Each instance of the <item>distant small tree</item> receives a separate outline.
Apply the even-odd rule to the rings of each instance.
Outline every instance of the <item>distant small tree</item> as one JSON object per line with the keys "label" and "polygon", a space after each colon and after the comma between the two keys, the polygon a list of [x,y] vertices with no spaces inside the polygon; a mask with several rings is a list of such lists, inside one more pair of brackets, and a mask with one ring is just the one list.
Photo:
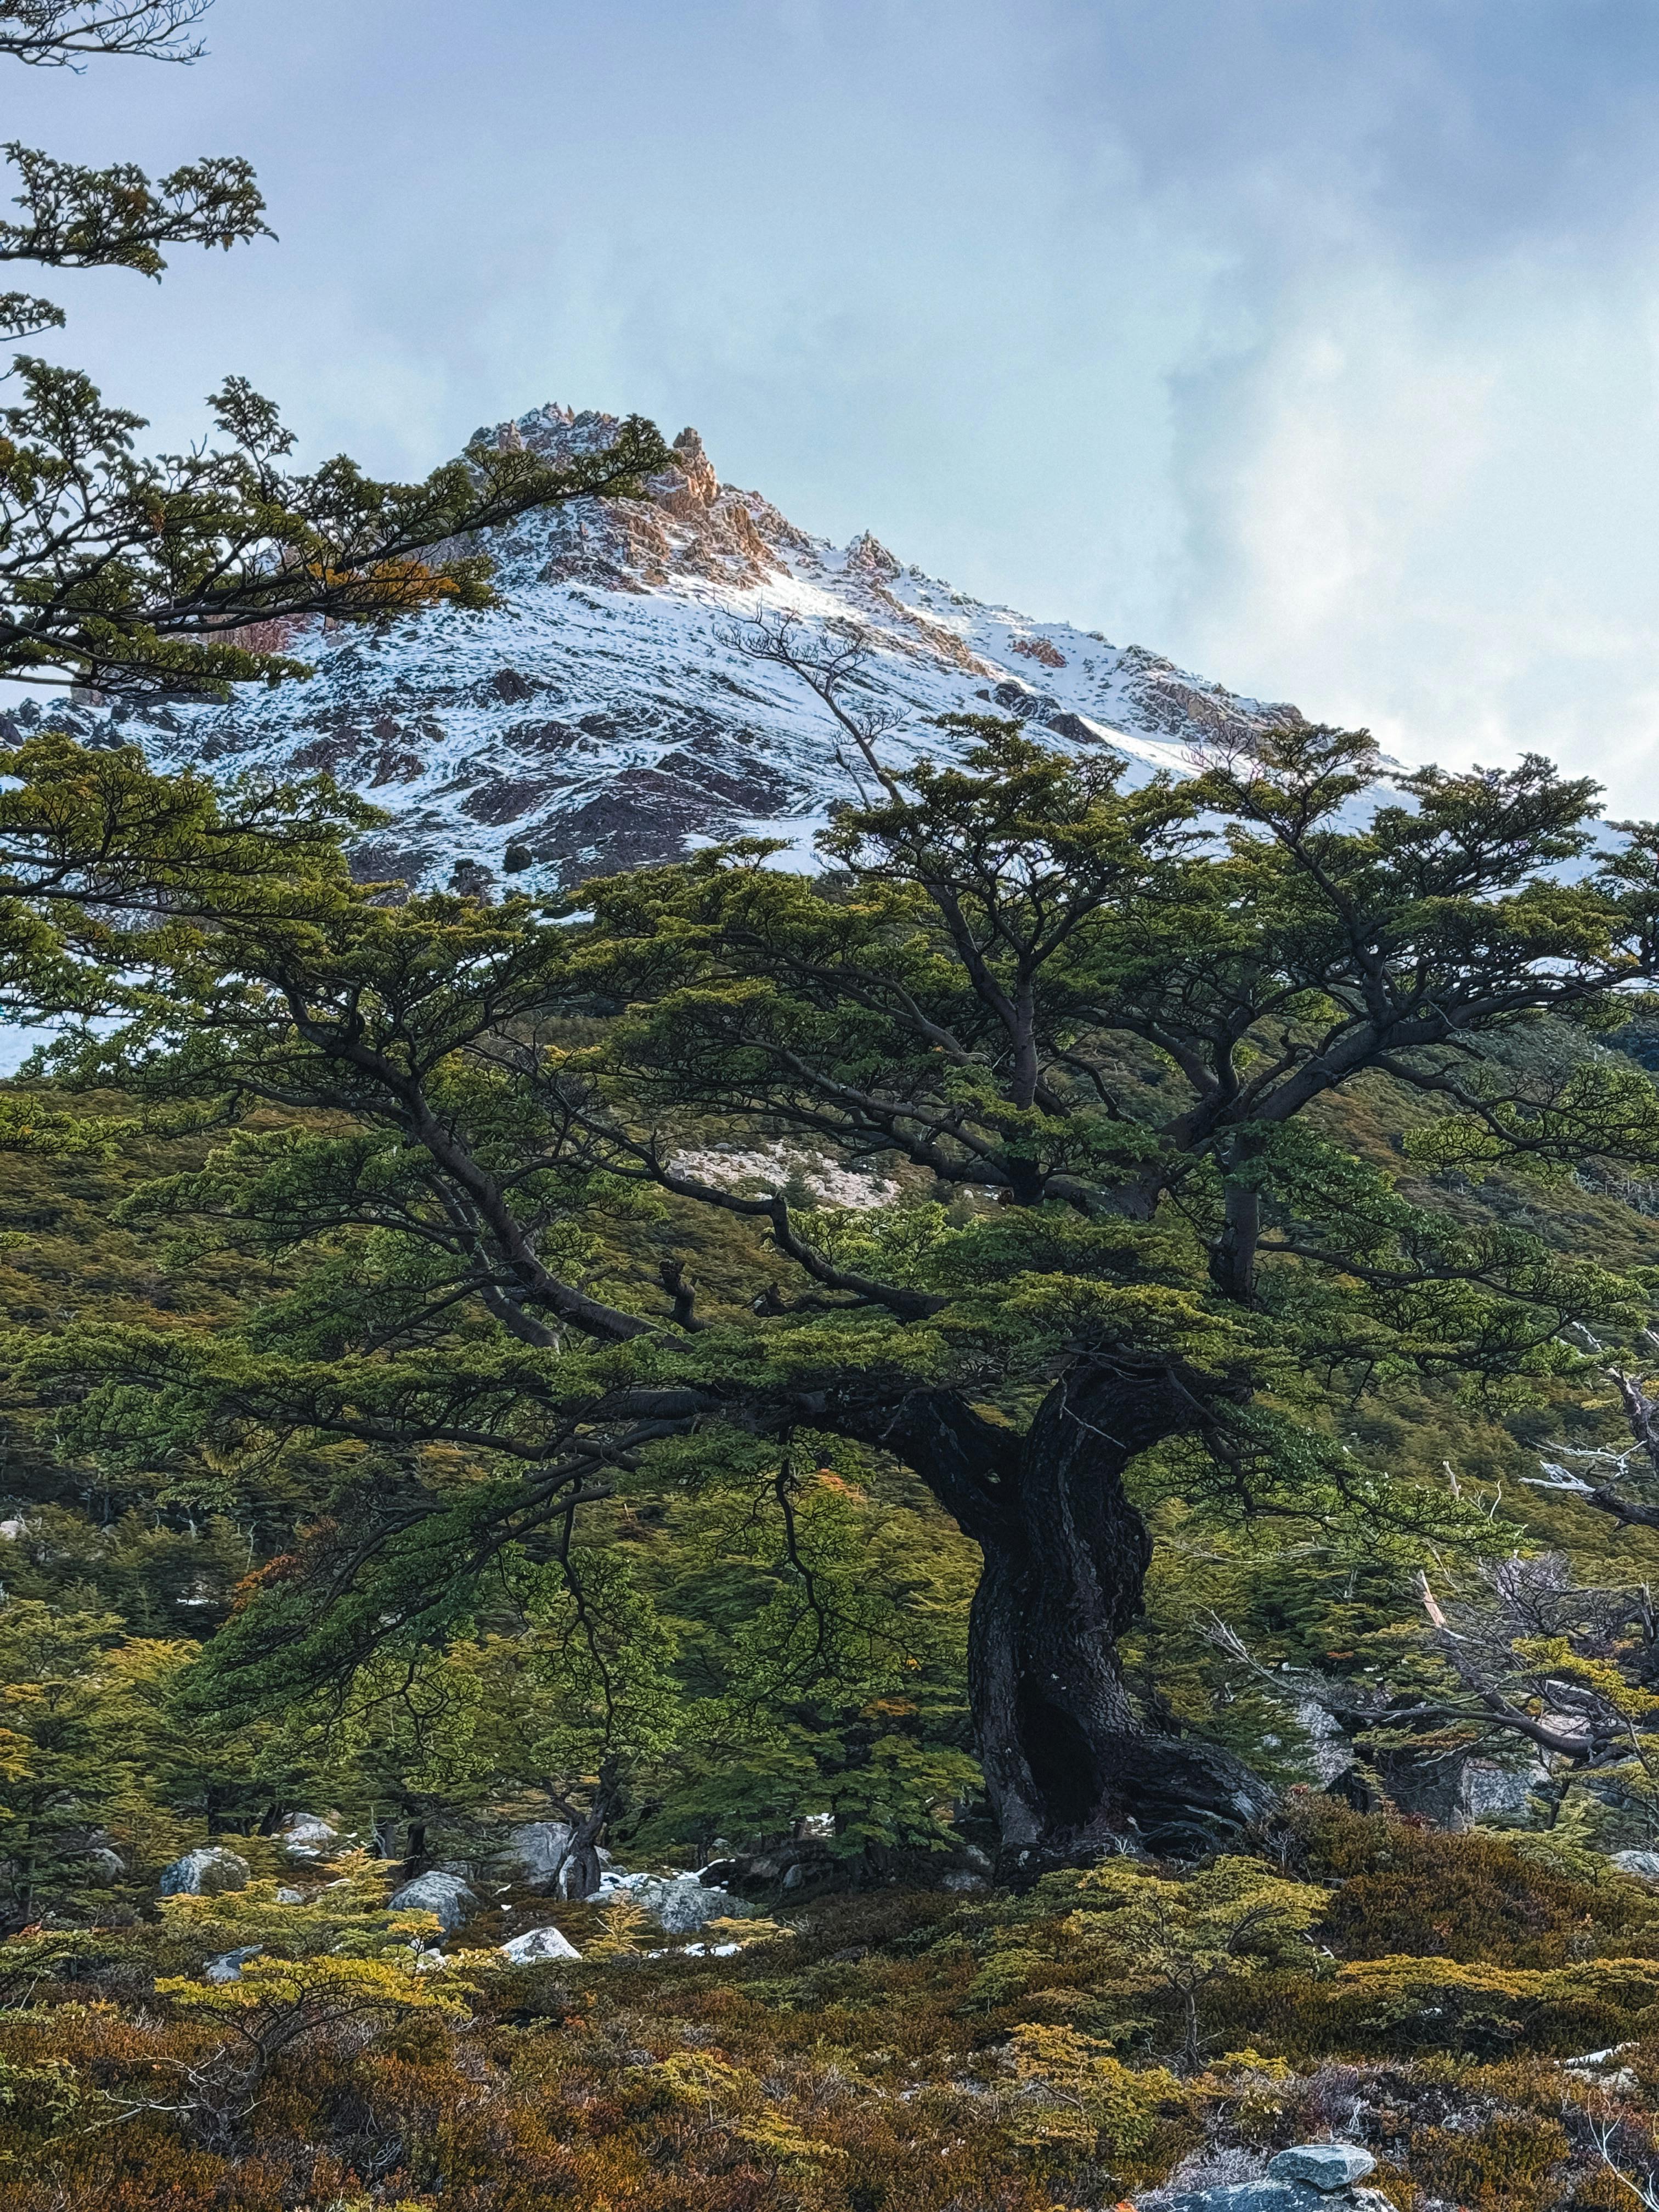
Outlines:
{"label": "distant small tree", "polygon": [[1250,1976],[1263,1967],[1308,1963],[1310,1955],[1304,1937],[1330,1902],[1323,1888],[1285,1879],[1258,1861],[1224,1856],[1184,1880],[1165,1879],[1126,1859],[1110,1859],[1083,1876],[1077,1885],[1080,1902],[1067,1924],[1067,1933],[1091,1951],[1104,1954],[1127,1976],[1173,1996],[1183,2022],[1180,2056],[1183,2066],[1194,2071],[1201,2061],[1200,2009],[1205,1993],[1223,1980]]}

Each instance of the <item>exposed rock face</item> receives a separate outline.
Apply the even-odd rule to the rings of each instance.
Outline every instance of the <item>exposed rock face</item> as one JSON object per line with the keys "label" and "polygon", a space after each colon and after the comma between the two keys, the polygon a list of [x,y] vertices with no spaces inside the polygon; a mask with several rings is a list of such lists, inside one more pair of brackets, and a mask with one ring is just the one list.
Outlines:
{"label": "exposed rock face", "polygon": [[[330,775],[388,811],[392,821],[359,848],[360,873],[483,890],[508,875],[518,887],[545,889],[680,854],[700,842],[773,828],[804,854],[828,806],[853,792],[830,718],[792,675],[746,659],[730,642],[731,624],[763,608],[857,625],[872,650],[870,696],[909,717],[889,744],[896,762],[950,744],[929,722],[940,713],[1000,711],[1037,724],[1052,742],[1085,750],[1113,745],[1130,757],[1134,775],[1186,765],[1194,744],[1247,737],[1296,710],[1237,696],[1145,650],[977,602],[908,567],[867,532],[841,550],[799,530],[759,494],[722,485],[696,430],[684,430],[643,501],[589,500],[519,520],[488,538],[505,607],[487,614],[434,611],[382,631],[299,626],[284,647],[316,664],[313,678],[218,706],[52,711],[91,743],[140,742],[157,764]],[[484,435],[558,458],[609,443],[617,418],[548,405]],[[32,704],[0,720],[15,731],[39,724]]]}
{"label": "exposed rock face", "polygon": [[430,1912],[436,1916],[445,1934],[454,1932],[477,1907],[477,1898],[468,1883],[459,1875],[435,1871],[423,1874],[400,1886],[388,1900],[393,1911]]}
{"label": "exposed rock face", "polygon": [[[533,1887],[550,1888],[555,1894],[568,1898],[579,1893],[572,1883],[577,1868],[572,1856],[573,1830],[565,1821],[548,1820],[525,1824],[510,1831],[506,1856],[516,1863],[526,1881]],[[602,1850],[597,1855],[603,1864],[610,1855]]]}
{"label": "exposed rock face", "polygon": [[210,1983],[222,1984],[240,1982],[242,1978],[242,1969],[246,1961],[262,1955],[263,1946],[252,1945],[219,1954],[207,1961],[204,1969],[204,1978]]}
{"label": "exposed rock face", "polygon": [[1379,1779],[1400,1812],[1427,1817],[1446,1829],[1459,1832],[1482,1820],[1524,1814],[1529,1796],[1529,1778],[1526,1772],[1502,1766],[1493,1760],[1456,1753],[1451,1755],[1417,1754],[1407,1746],[1377,1755],[1374,1765]]}
{"label": "exposed rock face", "polygon": [[224,1846],[204,1846],[189,1852],[164,1869],[158,1881],[158,1895],[215,1894],[246,1887],[251,1873],[247,1861]]}
{"label": "exposed rock face", "polygon": [[1317,2142],[1295,2146],[1275,2155],[1268,2163],[1268,2178],[1282,2181],[1304,2182],[1324,2192],[1345,2189],[1375,2170],[1376,2159],[1360,2146],[1340,2142]]}

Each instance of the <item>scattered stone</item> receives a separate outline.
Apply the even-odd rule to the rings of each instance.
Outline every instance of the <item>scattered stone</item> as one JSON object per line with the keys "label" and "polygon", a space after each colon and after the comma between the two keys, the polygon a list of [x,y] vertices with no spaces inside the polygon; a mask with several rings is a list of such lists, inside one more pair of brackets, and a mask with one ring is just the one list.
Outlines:
{"label": "scattered stone", "polygon": [[216,1894],[246,1887],[251,1873],[247,1861],[223,1846],[203,1846],[184,1855],[164,1869],[158,1881],[158,1895],[164,1896],[179,1894]]}
{"label": "scattered stone", "polygon": [[477,1899],[469,1883],[460,1875],[434,1871],[417,1876],[394,1891],[388,1903],[393,1911],[430,1912],[437,1917],[445,1933],[453,1933],[477,1906]]}
{"label": "scattered stone", "polygon": [[335,1826],[317,1815],[297,1812],[288,1816],[276,1830],[277,1838],[292,1856],[310,1858],[329,1857],[340,1838],[340,1832]]}
{"label": "scattered stone", "polygon": [[1359,2146],[1339,2142],[1299,2144],[1279,2153],[1269,2160],[1267,2173],[1274,2180],[1307,2182],[1324,2192],[1346,2188],[1374,2170],[1376,2162],[1373,2155]]}
{"label": "scattered stone", "polygon": [[204,1970],[204,1978],[210,1983],[228,1984],[241,1981],[243,1964],[262,1954],[263,1946],[252,1945],[219,1954],[207,1961]]}
{"label": "scattered stone", "polygon": [[581,1954],[556,1928],[550,1926],[528,1931],[509,1940],[500,1947],[501,1952],[514,1964],[526,1964],[551,1960],[579,1960]]}
{"label": "scattered stone", "polygon": [[276,1902],[282,1905],[303,1905],[307,1900],[306,1892],[290,1886],[278,1886],[276,1893]]}
{"label": "scattered stone", "polygon": [[720,1887],[708,1885],[695,1873],[670,1877],[648,1874],[616,1875],[607,1871],[592,1900],[602,1904],[623,1895],[632,1897],[666,1934],[694,1934],[714,1919],[751,1916],[757,1909]]}

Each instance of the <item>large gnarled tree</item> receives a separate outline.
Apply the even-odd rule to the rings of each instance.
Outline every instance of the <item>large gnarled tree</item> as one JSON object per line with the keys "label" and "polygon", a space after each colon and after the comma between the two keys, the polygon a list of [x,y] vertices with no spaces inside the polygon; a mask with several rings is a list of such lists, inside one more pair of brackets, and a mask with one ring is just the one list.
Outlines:
{"label": "large gnarled tree", "polygon": [[[1230,1753],[1164,1729],[1124,1683],[1115,1644],[1138,1608],[1150,1550],[1140,1486],[1159,1481],[1227,1514],[1441,1530],[1455,1508],[1364,1468],[1329,1436],[1329,1397],[1425,1376],[1480,1382],[1571,1369],[1573,1327],[1635,1328],[1635,1288],[1484,1214],[1427,1178],[1447,1161],[1650,1157],[1659,1124],[1650,1079],[1611,1054],[1529,1055],[1528,1026],[1546,1013],[1594,1029],[1655,963],[1653,838],[1640,831],[1591,872],[1562,876],[1592,842],[1591,790],[1530,761],[1507,773],[1422,771],[1379,805],[1367,740],[1297,727],[1190,781],[1126,789],[1120,760],[1047,754],[1005,724],[953,730],[962,765],[926,768],[835,823],[818,878],[783,874],[744,848],[587,887],[582,916],[441,896],[389,905],[305,853],[225,902],[137,924],[119,950],[125,988],[155,981],[125,1037],[88,1046],[82,1070],[246,1121],[200,1172],[151,1188],[132,1211],[271,1255],[272,1297],[244,1337],[72,1328],[32,1356],[76,1446],[152,1467],[321,1437],[363,1454],[311,1532],[217,1642],[218,1681],[280,1692],[396,1642],[438,1637],[505,1545],[558,1555],[587,1500],[714,1465],[775,1485],[813,1436],[839,1435],[906,1461],[984,1552],[970,1663],[980,1749],[1010,1871],[1093,1851],[1126,1832],[1165,1846],[1202,1844],[1259,1815],[1270,1795]],[[708,1170],[714,1125],[894,1178],[887,1204],[848,1212]],[[1424,1096],[1423,1162],[1386,1175],[1343,1145],[1334,1096],[1381,1075]],[[696,1223],[719,1217],[748,1257],[699,1298]],[[64,752],[0,809],[36,805],[82,771]]]}

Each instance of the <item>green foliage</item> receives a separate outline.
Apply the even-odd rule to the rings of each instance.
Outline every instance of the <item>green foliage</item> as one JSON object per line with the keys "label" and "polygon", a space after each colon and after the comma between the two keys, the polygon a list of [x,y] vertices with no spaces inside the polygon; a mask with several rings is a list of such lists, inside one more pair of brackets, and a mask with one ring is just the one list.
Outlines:
{"label": "green foliage", "polygon": [[653,426],[632,419],[614,447],[556,468],[526,451],[477,447],[414,484],[377,481],[343,455],[304,475],[283,466],[294,441],[270,403],[233,377],[209,401],[221,442],[150,459],[133,451],[143,418],[109,404],[82,373],[21,356],[15,369],[21,397],[0,414],[0,528],[28,557],[14,561],[0,666],[9,679],[60,684],[65,673],[107,694],[227,696],[233,684],[304,674],[307,665],[271,644],[299,620],[383,622],[436,605],[493,605],[487,558],[435,550],[533,508],[594,494],[629,496],[667,454]]}
{"label": "green foliage", "polygon": [[40,1601],[11,1597],[0,1608],[0,1854],[13,1911],[21,1920],[78,1903],[122,1877],[121,1844],[155,1866],[171,1855],[167,1846],[184,1833],[183,1823],[162,1808],[178,1774],[167,1698],[191,1650],[179,1644],[125,1639],[118,1618],[87,1613],[61,1613]]}
{"label": "green foliage", "polygon": [[[626,497],[671,457],[653,427],[633,417],[611,450],[556,468],[523,450],[500,451],[482,443],[414,486],[377,482],[343,455],[304,475],[283,467],[294,442],[272,404],[233,375],[208,402],[223,442],[149,460],[132,450],[143,418],[108,404],[83,373],[20,356],[13,368],[21,397],[0,414],[0,537],[8,550],[0,629],[0,672],[13,681],[58,684],[65,674],[106,693],[226,696],[235,682],[281,679],[304,671],[283,648],[303,620],[380,621],[440,604],[490,605],[489,560],[459,542],[537,507],[599,492]],[[21,220],[0,222],[0,262],[73,269],[122,268],[159,277],[165,245],[232,246],[270,234],[252,167],[240,156],[214,156],[185,165],[155,183],[130,161],[94,168],[10,142],[3,150],[21,180]],[[86,52],[187,60],[198,52],[179,34],[202,10],[191,0],[131,6],[16,0],[0,15],[0,58],[71,65]],[[0,337],[22,337],[64,321],[52,301],[15,291],[0,296]]]}
{"label": "green foliage", "polygon": [[[1277,1876],[1258,1862],[1224,1856],[1186,1881],[1168,1881],[1126,1862],[1107,1861],[1072,1884],[1080,1901],[1065,1929],[1083,1947],[1103,1953],[1127,1982],[1142,1981],[1170,1991],[1180,2006],[1184,2031],[1181,2055],[1188,2068],[1196,2067],[1200,2055],[1200,2001],[1212,1984],[1271,1966],[1312,1966],[1304,1940],[1329,1902],[1323,1889]],[[1066,1878],[1050,1878],[1048,1888],[1056,1894]]]}

